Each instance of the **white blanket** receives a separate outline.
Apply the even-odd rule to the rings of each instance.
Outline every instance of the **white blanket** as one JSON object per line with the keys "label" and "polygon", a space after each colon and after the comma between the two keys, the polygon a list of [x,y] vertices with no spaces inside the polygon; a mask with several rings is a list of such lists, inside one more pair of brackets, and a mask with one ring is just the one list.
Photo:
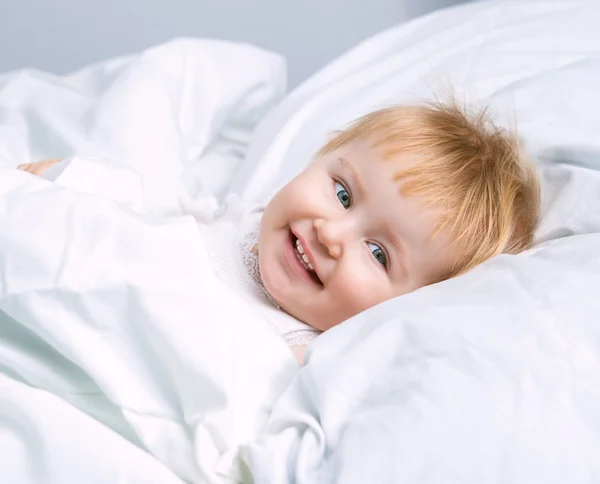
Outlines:
{"label": "white blanket", "polygon": [[[285,91],[285,65],[280,57],[253,47],[214,41],[179,40],[128,58],[105,62],[64,78],[33,71],[12,72],[0,78],[0,210],[0,480],[7,483],[130,483],[223,482],[216,466],[229,469],[226,452],[256,438],[275,399],[299,368],[284,341],[261,321],[254,321],[242,302],[214,277],[193,218],[159,218],[163,215],[208,211],[215,205],[206,198],[224,192],[257,123]],[[67,156],[74,153],[114,159],[118,162],[71,168],[58,186],[13,169],[17,164],[48,157]]]}
{"label": "white blanket", "polygon": [[286,92],[286,62],[279,56],[252,46],[211,40],[180,39],[129,57],[102,62],[65,77],[61,77],[33,70],[22,70],[0,76],[0,166],[12,166],[37,160],[78,155],[113,159],[126,164],[144,177],[144,201],[147,210],[154,213],[180,213],[179,192],[183,187],[191,203],[208,195],[222,195],[228,187],[231,177],[245,154],[256,125]]}
{"label": "white blanket", "polygon": [[[177,482],[160,461],[182,478],[195,482],[220,482],[216,469],[225,452],[256,439],[274,402],[299,368],[285,342],[268,323],[253,317],[244,300],[223,285],[214,274],[193,217],[171,218],[144,217],[106,198],[82,194],[14,170],[0,168],[0,384],[3,396],[0,405],[0,471],[12,483],[30,482],[32,473],[41,472],[45,482],[86,482],[93,474],[95,483],[112,483],[117,474],[131,482]],[[110,198],[131,202],[131,187],[125,186]]]}

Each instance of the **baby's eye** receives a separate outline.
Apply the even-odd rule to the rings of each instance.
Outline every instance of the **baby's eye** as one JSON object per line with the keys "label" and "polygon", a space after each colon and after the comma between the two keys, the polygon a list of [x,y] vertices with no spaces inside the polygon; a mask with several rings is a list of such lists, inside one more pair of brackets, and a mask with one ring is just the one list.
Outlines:
{"label": "baby's eye", "polygon": [[387,256],[385,252],[381,247],[374,243],[368,242],[367,244],[373,256],[380,264],[386,268],[388,267],[388,260]]}
{"label": "baby's eye", "polygon": [[351,204],[351,196],[348,190],[339,182],[335,182],[335,187],[336,195],[338,199],[345,209],[350,208]]}

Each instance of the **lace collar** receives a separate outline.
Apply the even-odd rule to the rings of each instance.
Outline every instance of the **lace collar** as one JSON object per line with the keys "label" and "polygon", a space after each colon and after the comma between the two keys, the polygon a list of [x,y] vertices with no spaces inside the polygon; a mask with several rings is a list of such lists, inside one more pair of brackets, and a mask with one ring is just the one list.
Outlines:
{"label": "lace collar", "polygon": [[268,292],[265,287],[260,276],[259,258],[257,250],[258,244],[258,232],[256,229],[245,236],[240,247],[243,264],[248,274],[275,308],[282,310],[280,306]]}

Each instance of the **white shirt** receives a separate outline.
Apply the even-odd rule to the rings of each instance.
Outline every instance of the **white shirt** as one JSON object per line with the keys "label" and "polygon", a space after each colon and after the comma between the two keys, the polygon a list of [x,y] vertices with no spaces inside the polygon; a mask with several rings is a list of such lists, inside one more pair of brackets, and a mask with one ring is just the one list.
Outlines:
{"label": "white shirt", "polygon": [[[209,254],[215,274],[224,282],[226,286],[243,297],[258,315],[273,325],[290,346],[305,345],[321,333],[279,309],[269,296],[261,281],[257,257],[252,250],[258,241],[258,231],[263,208],[233,195],[216,212],[204,209],[198,228]],[[68,188],[110,198],[136,209],[141,208],[132,198],[132,193],[141,193],[140,186],[141,180],[127,168],[102,160],[92,160],[79,157],[73,157],[64,160],[47,171],[44,177]]]}

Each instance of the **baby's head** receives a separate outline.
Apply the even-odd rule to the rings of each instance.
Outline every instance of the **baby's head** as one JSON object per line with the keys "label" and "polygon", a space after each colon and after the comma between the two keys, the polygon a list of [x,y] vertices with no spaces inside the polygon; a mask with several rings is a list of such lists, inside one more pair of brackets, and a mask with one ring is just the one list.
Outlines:
{"label": "baby's head", "polygon": [[471,115],[454,102],[414,106],[397,106],[368,114],[337,135],[322,148],[308,167],[278,192],[266,207],[260,227],[259,258],[261,276],[266,289],[286,312],[313,327],[324,331],[381,302],[463,273],[494,256],[503,253],[515,254],[531,246],[539,211],[539,184],[534,168],[522,157],[516,137],[493,125],[484,112]]}

